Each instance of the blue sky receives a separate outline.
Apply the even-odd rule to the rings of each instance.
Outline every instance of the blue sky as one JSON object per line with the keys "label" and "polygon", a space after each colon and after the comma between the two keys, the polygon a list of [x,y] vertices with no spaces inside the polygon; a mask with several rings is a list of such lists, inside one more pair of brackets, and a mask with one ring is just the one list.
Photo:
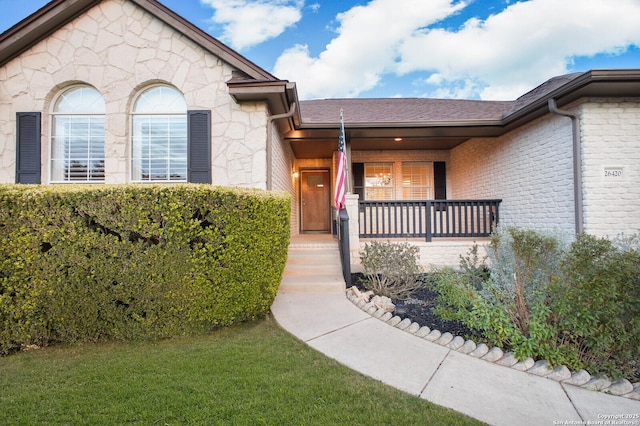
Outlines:
{"label": "blue sky", "polygon": [[[295,81],[301,98],[379,97],[427,97],[502,100],[515,99],[553,76],[592,69],[625,68],[640,68],[640,0],[403,0],[160,0],[163,4],[280,78]],[[0,0],[0,33],[46,4],[46,0]]]}

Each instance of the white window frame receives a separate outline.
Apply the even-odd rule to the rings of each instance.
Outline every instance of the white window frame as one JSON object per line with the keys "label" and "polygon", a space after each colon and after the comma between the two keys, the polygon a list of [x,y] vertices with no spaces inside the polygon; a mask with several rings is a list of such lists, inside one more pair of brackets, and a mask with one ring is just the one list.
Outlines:
{"label": "white window frame", "polygon": [[[50,183],[101,183],[105,181],[105,105],[103,97],[98,90],[88,85],[75,85],[65,89],[58,95],[53,103],[51,114],[50,151]],[[75,162],[86,169],[75,173],[70,165]],[[70,93],[78,94],[80,90],[80,100],[68,97]],[[69,103],[65,104],[66,99],[71,99]]]}
{"label": "white window frame", "polygon": [[[131,181],[146,183],[165,183],[188,182],[188,164],[187,106],[183,94],[174,87],[167,85],[155,85],[146,88],[138,94],[133,104],[131,115]],[[158,132],[154,136],[154,128]]]}
{"label": "white window frame", "polygon": [[393,200],[395,191],[394,172],[394,162],[377,162],[375,163],[365,163],[364,168],[365,200]]}

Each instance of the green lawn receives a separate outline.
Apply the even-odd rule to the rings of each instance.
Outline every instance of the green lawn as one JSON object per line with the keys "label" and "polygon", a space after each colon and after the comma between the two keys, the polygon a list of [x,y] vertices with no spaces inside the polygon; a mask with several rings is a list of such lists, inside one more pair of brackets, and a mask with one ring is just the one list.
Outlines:
{"label": "green lawn", "polygon": [[0,424],[83,424],[102,425],[135,423],[139,424],[256,425],[407,425],[428,424],[449,425],[480,424],[472,419],[396,390],[348,369],[314,351],[279,328],[273,319],[267,319],[219,330],[203,336],[168,339],[154,342],[128,343],[121,342],[49,347],[0,358]]}

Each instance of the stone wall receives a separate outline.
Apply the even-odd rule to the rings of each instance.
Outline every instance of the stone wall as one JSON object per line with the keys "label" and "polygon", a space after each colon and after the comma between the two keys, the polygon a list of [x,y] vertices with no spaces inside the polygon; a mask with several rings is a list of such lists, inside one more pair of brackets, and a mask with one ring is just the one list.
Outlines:
{"label": "stone wall", "polygon": [[601,99],[589,99],[581,107],[582,111],[583,169],[585,192],[584,202],[585,216],[585,231],[601,237],[612,237],[623,232],[627,234],[640,232],[640,99],[611,100]]}
{"label": "stone wall", "polygon": [[104,97],[106,105],[105,131],[106,183],[125,183],[130,181],[130,119],[128,113],[137,94],[152,84],[160,83],[173,85],[183,93],[189,110],[206,109],[212,111],[213,163],[213,184],[266,188],[266,136],[267,106],[261,103],[237,105],[230,96],[225,82],[231,78],[232,70],[230,66],[131,2],[120,0],[104,0],[0,68],[0,183],[13,183],[15,178],[15,112],[42,111],[42,183],[49,183],[50,135],[50,113],[54,99],[63,89],[78,83],[88,84],[96,88]]}
{"label": "stone wall", "polygon": [[566,117],[547,115],[535,121],[496,139],[473,139],[453,149],[448,167],[449,191],[448,198],[455,199],[477,198],[486,199],[503,199],[500,209],[500,224],[538,230],[574,232],[574,213],[571,121]]}

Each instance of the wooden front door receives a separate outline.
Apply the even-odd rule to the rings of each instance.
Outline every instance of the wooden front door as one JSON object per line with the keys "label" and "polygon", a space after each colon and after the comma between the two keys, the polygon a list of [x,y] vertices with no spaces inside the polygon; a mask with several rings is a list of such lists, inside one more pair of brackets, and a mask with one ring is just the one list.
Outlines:
{"label": "wooden front door", "polygon": [[302,218],[301,227],[301,232],[329,232],[330,228],[330,189],[329,170],[303,170],[301,173],[301,214]]}

